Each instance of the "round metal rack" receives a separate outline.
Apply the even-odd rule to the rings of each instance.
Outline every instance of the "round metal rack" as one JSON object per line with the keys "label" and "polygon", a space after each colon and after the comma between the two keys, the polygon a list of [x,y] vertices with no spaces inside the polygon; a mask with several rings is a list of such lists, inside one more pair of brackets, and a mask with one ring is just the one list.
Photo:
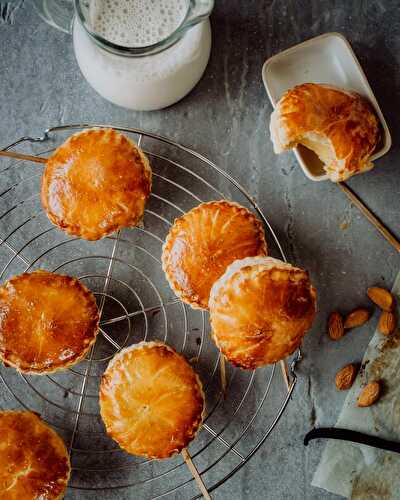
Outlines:
{"label": "round metal rack", "polygon": [[[112,236],[96,242],[89,242],[68,236],[53,226],[42,209],[40,201],[40,183],[43,166],[32,162],[1,159],[0,166],[0,276],[2,282],[13,275],[26,271],[41,268],[78,277],[95,293],[101,313],[101,332],[96,343],[84,361],[66,371],[45,376],[28,376],[2,365],[0,369],[0,404],[2,408],[23,408],[38,412],[65,440],[69,448],[73,470],[69,487],[88,490],[134,488],[136,498],[198,498],[199,492],[181,456],[162,461],[146,460],[126,454],[105,433],[98,409],[98,391],[100,378],[111,357],[125,346],[144,340],[163,340],[185,355],[191,362],[203,381],[207,400],[207,415],[201,431],[189,450],[209,491],[214,490],[237,472],[256,452],[266,440],[284,411],[296,383],[295,366],[299,353],[292,359],[289,390],[285,385],[280,369],[273,365],[256,371],[243,371],[227,365],[227,391],[222,393],[219,375],[219,353],[210,338],[207,313],[192,309],[177,299],[169,288],[162,271],[160,261],[162,244],[174,219],[202,201],[227,198],[247,206],[263,221],[271,255],[286,260],[281,246],[272,228],[256,203],[237,181],[202,155],[167,138],[140,130],[112,126],[132,137],[148,155],[153,169],[153,192],[147,205],[143,226],[121,230]],[[46,130],[42,137],[24,137],[6,147],[46,156],[71,133],[88,127],[105,125],[80,124],[53,127]]]}

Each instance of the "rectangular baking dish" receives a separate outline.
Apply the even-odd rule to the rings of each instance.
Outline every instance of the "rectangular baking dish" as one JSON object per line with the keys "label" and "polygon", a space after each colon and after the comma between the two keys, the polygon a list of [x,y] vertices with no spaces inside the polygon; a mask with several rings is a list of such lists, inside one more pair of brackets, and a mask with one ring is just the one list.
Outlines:
{"label": "rectangular baking dish", "polygon": [[[263,65],[262,77],[269,99],[274,107],[285,91],[298,84],[309,82],[329,84],[357,92],[367,98],[374,108],[381,123],[382,131],[381,141],[375,153],[371,157],[372,161],[380,158],[390,150],[392,142],[391,137],[387,124],[377,101],[358,60],[346,38],[342,34],[333,32],[321,35],[294,46],[269,58]],[[328,179],[317,155],[303,146],[298,146],[294,151],[296,157],[307,177],[314,181],[322,181]]]}

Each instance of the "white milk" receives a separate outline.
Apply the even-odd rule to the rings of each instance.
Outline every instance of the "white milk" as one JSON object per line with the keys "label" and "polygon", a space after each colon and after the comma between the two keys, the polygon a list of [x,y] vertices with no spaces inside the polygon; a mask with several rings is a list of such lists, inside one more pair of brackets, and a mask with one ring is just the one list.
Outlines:
{"label": "white milk", "polygon": [[[175,103],[183,97],[194,87],[201,77],[207,65],[211,47],[211,33],[210,24],[207,20],[190,28],[176,44],[157,54],[141,57],[130,57],[113,54],[97,46],[76,18],[73,31],[74,50],[80,69],[87,80],[98,93],[115,104],[135,110],[147,110],[160,109]],[[186,0],[112,0],[103,2],[94,2],[90,12],[90,23],[94,31],[107,40],[122,46],[142,47],[153,44],[166,38],[180,25],[186,15],[187,7]]]}

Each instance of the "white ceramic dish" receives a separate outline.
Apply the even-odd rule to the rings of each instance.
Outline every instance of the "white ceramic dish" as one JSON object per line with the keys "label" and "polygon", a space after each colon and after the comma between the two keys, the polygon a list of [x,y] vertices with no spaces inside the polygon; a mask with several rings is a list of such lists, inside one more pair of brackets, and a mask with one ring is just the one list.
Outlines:
{"label": "white ceramic dish", "polygon": [[[339,33],[327,33],[299,44],[269,58],[263,65],[262,76],[267,93],[271,102],[274,107],[284,92],[295,85],[308,82],[325,83],[355,91],[364,96],[371,102],[381,122],[382,130],[382,138],[377,150],[372,156],[371,160],[376,160],[388,152],[392,143],[390,133],[383,115],[376,99],[358,60],[346,38]],[[306,176],[315,181],[321,181],[327,179],[320,160],[314,153],[303,146],[296,147],[294,152]]]}

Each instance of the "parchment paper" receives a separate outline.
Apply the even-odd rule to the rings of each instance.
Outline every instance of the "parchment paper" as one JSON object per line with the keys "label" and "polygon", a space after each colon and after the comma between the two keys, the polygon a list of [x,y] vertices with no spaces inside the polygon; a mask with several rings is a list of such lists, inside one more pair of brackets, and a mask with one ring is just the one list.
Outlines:
{"label": "parchment paper", "polygon": [[[347,428],[400,442],[400,334],[399,330],[393,335],[386,338],[376,331],[365,353],[360,372],[346,399],[336,425],[341,428]],[[400,500],[400,454],[382,451],[363,445],[331,440],[326,447],[312,481],[313,485],[354,500]],[[383,394],[378,403],[368,408],[357,408],[356,399],[364,383],[378,379],[382,382]],[[397,305],[397,315],[400,311],[400,272],[393,287]]]}

